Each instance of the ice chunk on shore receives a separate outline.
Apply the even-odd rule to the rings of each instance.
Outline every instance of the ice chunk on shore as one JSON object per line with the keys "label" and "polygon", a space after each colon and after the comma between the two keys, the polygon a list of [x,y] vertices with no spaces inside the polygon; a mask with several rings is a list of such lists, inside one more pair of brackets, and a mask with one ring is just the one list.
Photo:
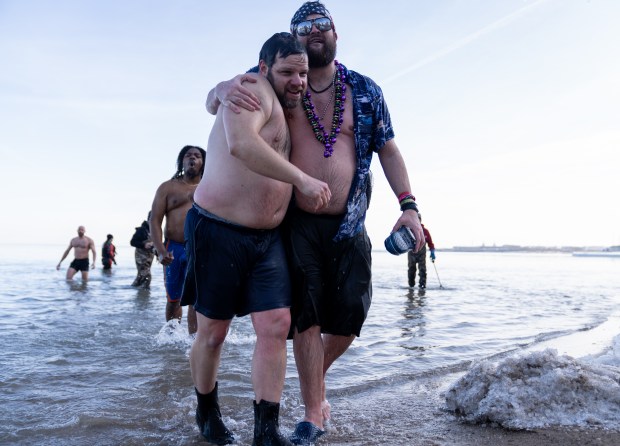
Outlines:
{"label": "ice chunk on shore", "polygon": [[620,430],[620,368],[601,364],[588,364],[567,356],[559,356],[554,348],[511,357],[497,363],[486,360],[475,364],[470,371],[451,386],[445,395],[448,409],[462,416],[464,420],[474,423],[495,423],[510,429],[531,429],[554,426],[592,426]]}

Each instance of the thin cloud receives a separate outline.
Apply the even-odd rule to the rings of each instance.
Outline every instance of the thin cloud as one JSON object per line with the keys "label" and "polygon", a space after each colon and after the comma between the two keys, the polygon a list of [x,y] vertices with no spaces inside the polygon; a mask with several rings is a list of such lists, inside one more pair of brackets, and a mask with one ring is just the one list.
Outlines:
{"label": "thin cloud", "polygon": [[550,0],[538,0],[530,4],[519,9],[473,33],[446,47],[434,54],[396,73],[383,80],[380,84],[384,85],[402,77],[423,67],[473,42],[483,36],[506,26],[527,13],[531,10]]}

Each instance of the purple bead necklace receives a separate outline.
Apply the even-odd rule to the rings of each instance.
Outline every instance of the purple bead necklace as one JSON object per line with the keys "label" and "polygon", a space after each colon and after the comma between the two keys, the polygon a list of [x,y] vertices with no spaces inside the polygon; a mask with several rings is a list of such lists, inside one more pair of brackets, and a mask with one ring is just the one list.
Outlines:
{"label": "purple bead necklace", "polygon": [[331,124],[331,130],[329,134],[326,131],[315,111],[315,107],[311,100],[311,92],[307,91],[302,102],[304,110],[316,137],[319,142],[324,145],[324,157],[329,158],[333,153],[333,147],[335,144],[343,122],[343,117],[345,108],[346,92],[344,69],[337,61],[334,61],[336,68],[334,83],[335,87],[335,94],[334,111]]}

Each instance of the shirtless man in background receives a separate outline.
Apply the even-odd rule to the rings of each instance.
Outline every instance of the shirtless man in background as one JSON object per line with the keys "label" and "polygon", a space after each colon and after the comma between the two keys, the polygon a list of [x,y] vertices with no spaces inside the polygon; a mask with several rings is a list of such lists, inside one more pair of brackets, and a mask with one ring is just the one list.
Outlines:
{"label": "shirtless man in background", "polygon": [[182,304],[193,304],[198,316],[198,332],[190,354],[190,366],[198,402],[196,420],[201,433],[209,442],[222,445],[231,443],[235,440],[222,421],[218,400],[217,376],[223,345],[233,318],[250,315],[256,335],[251,374],[255,397],[254,406],[255,424],[253,445],[292,445],[278,430],[279,405],[284,384],[286,365],[286,340],[290,325],[291,294],[289,273],[279,228],[288,207],[294,185],[298,193],[314,211],[328,206],[331,195],[327,184],[304,173],[288,161],[291,145],[285,114],[300,107],[307,82],[307,56],[304,47],[289,33],[277,33],[266,41],[260,53],[259,74],[251,74],[255,81],[247,87],[262,100],[258,112],[242,111],[237,115],[225,106],[218,113],[208,141],[205,174],[195,193],[195,204],[187,215],[185,238],[187,242],[188,266]]}
{"label": "shirtless man in background", "polygon": [[[166,321],[173,319],[182,320],[182,309],[180,305],[181,294],[187,265],[184,244],[184,226],[187,212],[192,206],[194,193],[203,175],[205,152],[201,147],[186,145],[180,152],[177,158],[177,171],[171,179],[161,184],[157,190],[153,201],[149,223],[152,241],[157,252],[158,260],[164,267],[164,277],[167,300],[165,313]],[[189,335],[197,331],[195,310],[189,306],[187,317]],[[166,221],[165,228],[162,234],[162,224],[165,216]]]}
{"label": "shirtless man in background", "polygon": [[79,271],[81,271],[82,281],[88,281],[89,263],[89,249],[93,254],[93,261],[89,268],[95,269],[96,251],[94,241],[89,237],[85,236],[85,226],[79,226],[77,230],[78,236],[72,239],[71,240],[61,259],[57,265],[56,269],[59,270],[62,262],[68,255],[71,249],[74,249],[74,258],[67,271],[66,276],[66,280],[72,280],[75,274]]}

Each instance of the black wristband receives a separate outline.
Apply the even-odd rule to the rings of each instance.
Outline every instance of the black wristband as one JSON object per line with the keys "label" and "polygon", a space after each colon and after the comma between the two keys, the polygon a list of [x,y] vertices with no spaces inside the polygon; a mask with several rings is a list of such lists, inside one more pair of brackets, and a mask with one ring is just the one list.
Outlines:
{"label": "black wristband", "polygon": [[412,210],[413,210],[419,213],[419,211],[415,202],[409,202],[402,205],[401,206],[401,211]]}

